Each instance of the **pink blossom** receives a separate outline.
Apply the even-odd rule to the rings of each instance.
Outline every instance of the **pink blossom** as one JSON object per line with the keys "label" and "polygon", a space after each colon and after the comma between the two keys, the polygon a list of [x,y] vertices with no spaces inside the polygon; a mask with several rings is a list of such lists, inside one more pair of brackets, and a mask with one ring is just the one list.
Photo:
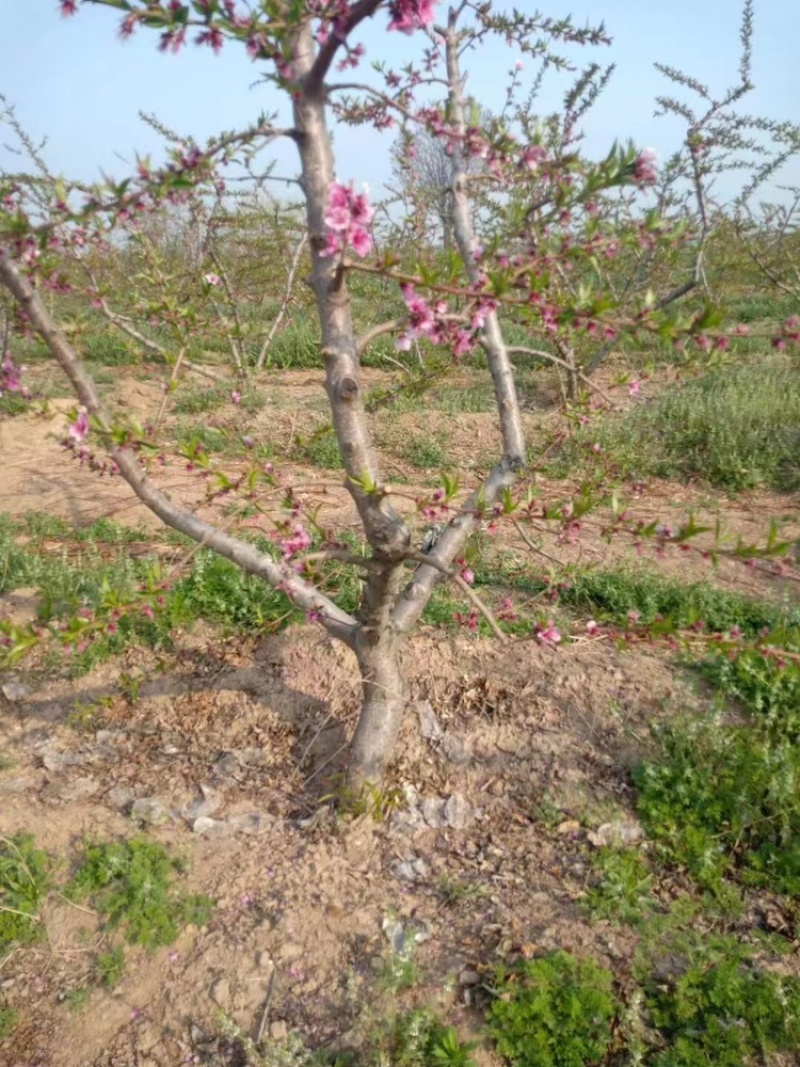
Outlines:
{"label": "pink blossom", "polygon": [[291,536],[280,541],[280,545],[286,560],[290,559],[298,553],[308,548],[311,544],[311,537],[299,523],[294,529]]}
{"label": "pink blossom", "polygon": [[75,422],[71,424],[68,430],[68,434],[71,439],[79,443],[84,441],[89,431],[89,421],[87,412],[85,407],[80,407]]}
{"label": "pink blossom", "polygon": [[628,389],[630,396],[634,397],[638,395],[640,391],[640,382],[637,380],[630,382]]}
{"label": "pink blossom", "polygon": [[640,185],[652,185],[657,179],[657,174],[656,161],[657,155],[654,150],[648,148],[639,153],[634,164],[634,173],[633,177],[635,182]]}
{"label": "pink blossom", "polygon": [[196,36],[195,41],[198,44],[206,44],[210,46],[215,54],[219,54],[224,43],[224,38],[222,32],[216,27],[211,27],[201,32]]}
{"label": "pink blossom", "polygon": [[61,0],[60,7],[61,15],[65,17],[70,16],[75,14],[77,10],[77,0]]}
{"label": "pink blossom", "polygon": [[9,352],[5,356],[0,367],[0,397],[5,392],[20,392],[24,395],[26,391],[21,384],[21,376],[26,370],[25,366],[16,366]]}
{"label": "pink blossom", "polygon": [[417,29],[425,28],[431,25],[434,19],[433,7],[437,0],[392,0],[389,6],[390,18],[389,27],[390,31],[396,30],[406,34],[411,34]]}
{"label": "pink blossom", "polygon": [[240,405],[242,398],[242,394],[237,390],[231,391],[230,397],[231,403],[235,405]]}
{"label": "pink blossom", "polygon": [[370,204],[366,193],[356,194],[351,186],[345,186],[338,182],[334,182],[330,185],[328,206],[324,219],[328,231],[325,236],[324,256],[330,256],[342,251],[349,245],[361,259],[370,253],[372,246],[372,239],[367,229],[375,211]]}
{"label": "pink blossom", "polygon": [[547,624],[543,627],[538,623],[537,628],[536,636],[544,645],[554,646],[561,642],[561,635],[552,620],[548,620]]}
{"label": "pink blossom", "polygon": [[586,631],[589,636],[595,636],[599,631],[599,625],[595,620],[591,619],[586,622]]}
{"label": "pink blossom", "polygon": [[635,624],[639,620],[640,616],[640,611],[633,609],[628,612],[628,619],[631,624]]}
{"label": "pink blossom", "polygon": [[212,287],[217,287],[221,285],[221,280],[219,276],[212,272],[210,272],[204,275],[204,280],[206,284]]}

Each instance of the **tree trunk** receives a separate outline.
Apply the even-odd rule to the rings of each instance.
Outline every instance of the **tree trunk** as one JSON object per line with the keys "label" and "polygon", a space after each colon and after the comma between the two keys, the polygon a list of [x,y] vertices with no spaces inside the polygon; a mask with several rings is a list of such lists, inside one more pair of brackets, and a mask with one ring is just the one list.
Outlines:
{"label": "tree trunk", "polygon": [[347,784],[349,789],[358,794],[366,783],[380,785],[386,766],[393,753],[407,704],[407,691],[400,665],[400,639],[393,634],[375,641],[365,632],[356,650],[362,678],[363,696],[362,708],[350,748]]}

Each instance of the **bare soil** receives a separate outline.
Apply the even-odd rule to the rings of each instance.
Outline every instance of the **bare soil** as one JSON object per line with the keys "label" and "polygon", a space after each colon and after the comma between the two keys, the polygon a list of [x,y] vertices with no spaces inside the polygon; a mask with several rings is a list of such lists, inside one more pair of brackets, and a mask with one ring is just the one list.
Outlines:
{"label": "bare soil", "polygon": [[[136,648],[77,681],[47,674],[17,675],[31,687],[24,699],[0,700],[0,749],[11,761],[0,773],[0,835],[31,831],[41,846],[73,863],[81,840],[130,836],[138,826],[129,811],[134,800],[157,800],[163,813],[146,831],[188,860],[188,888],[215,898],[215,912],[207,927],[186,929],[172,949],[128,949],[124,977],[111,993],[95,987],[81,1010],[70,1010],[70,992],[86,984],[101,941],[97,916],[51,893],[43,915],[45,938],[0,963],[0,987],[22,1022],[0,1046],[0,1062],[11,1067],[168,1067],[188,1063],[230,1065],[243,1062],[225,1032],[282,1034],[296,1028],[315,1048],[357,1045],[367,1021],[400,1006],[435,1005],[467,1035],[481,1019],[474,979],[501,958],[559,947],[594,955],[625,981],[636,936],[624,928],[588,918],[581,902],[593,877],[588,827],[634,816],[629,767],[647,751],[650,722],[694,708],[704,698],[694,680],[657,652],[580,639],[555,651],[528,641],[499,642],[423,631],[407,646],[406,666],[414,698],[384,797],[385,818],[338,816],[326,796],[334,786],[359,706],[359,678],[353,657],[314,627],[295,627],[261,640],[226,639],[198,624],[167,654]],[[51,401],[51,414],[0,422],[0,510],[21,514],[35,508],[83,525],[105,515],[146,529],[153,521],[120,480],[96,475],[64,456],[60,443],[70,402]],[[768,518],[797,514],[797,501],[761,493],[725,500],[689,486],[661,485],[630,505],[636,513],[675,522],[691,508],[723,516],[727,530],[748,540],[763,538]],[[316,375],[282,374],[253,425],[291,445],[301,403],[313,421],[321,394]],[[727,586],[768,595],[796,595],[789,581],[725,561],[715,574],[701,559],[674,552],[661,565],[682,577],[711,577]],[[490,415],[447,416],[450,450],[466,482],[496,443]],[[337,529],[355,521],[340,475],[290,463],[285,469]],[[578,545],[558,545],[544,533],[539,555],[544,572],[550,555],[569,560],[638,560],[635,549],[602,540],[600,520],[587,523]],[[394,917],[417,936],[418,981],[398,993],[385,978],[391,948],[385,925]],[[160,484],[187,505],[219,515],[220,503],[208,504],[203,481],[174,465],[158,474]],[[149,382],[122,378],[113,393],[136,418],[152,417],[161,393]],[[425,486],[426,474],[393,457],[407,505]],[[191,805],[210,796],[216,825],[199,834]],[[496,544],[531,559],[531,549],[506,530]],[[421,432],[419,420],[403,415],[391,433]],[[3,608],[23,615],[31,609],[23,594]],[[571,487],[543,486],[555,500]],[[493,1060],[483,1047],[474,1053],[483,1067]],[[774,905],[773,927],[790,920]],[[134,700],[125,677],[142,680]]]}

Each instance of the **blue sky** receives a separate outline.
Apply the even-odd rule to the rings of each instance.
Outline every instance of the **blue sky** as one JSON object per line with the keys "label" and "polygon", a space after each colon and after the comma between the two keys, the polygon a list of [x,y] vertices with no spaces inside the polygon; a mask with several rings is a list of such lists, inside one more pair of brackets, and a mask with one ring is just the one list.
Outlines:
{"label": "blue sky", "polygon": [[[17,108],[24,125],[35,138],[48,137],[46,153],[52,169],[85,180],[97,177],[101,168],[122,178],[128,171],[136,150],[158,156],[158,139],[138,118],[139,109],[156,113],[165,124],[200,139],[245,123],[261,110],[271,111],[281,103],[271,85],[252,86],[259,73],[240,47],[229,45],[216,57],[207,49],[187,48],[178,58],[157,53],[154,32],[140,32],[125,44],[116,38],[119,14],[101,7],[86,6],[72,20],[59,17],[57,0],[0,0],[0,90]],[[614,138],[632,138],[641,146],[655,147],[663,157],[675,146],[678,129],[672,121],[653,118],[655,96],[670,87],[652,66],[656,60],[688,71],[719,93],[736,78],[740,13],[738,0],[644,0],[576,0],[574,7],[559,0],[543,0],[537,5],[515,0],[521,10],[539,8],[557,17],[570,12],[577,21],[604,19],[614,45],[595,51],[598,61],[618,64],[612,85],[585,123],[590,150],[603,154]],[[756,0],[756,27],[753,77],[757,88],[746,104],[750,112],[800,122],[800,67],[795,56],[800,35],[800,0]],[[373,131],[344,129],[336,134],[339,178],[368,182],[376,190],[389,175],[388,138],[377,148]],[[501,105],[506,73],[516,58],[507,48],[496,44],[475,62],[468,84],[469,92],[490,108]],[[408,38],[384,32],[388,16],[382,11],[363,35],[369,56],[397,63],[410,45]],[[542,99],[547,108],[557,105],[561,90],[556,82]],[[279,167],[284,174],[293,168],[289,145]],[[15,163],[0,145],[0,165],[13,170]],[[800,182],[800,169],[795,165],[786,176]],[[589,60],[589,49],[576,51],[575,59]]]}

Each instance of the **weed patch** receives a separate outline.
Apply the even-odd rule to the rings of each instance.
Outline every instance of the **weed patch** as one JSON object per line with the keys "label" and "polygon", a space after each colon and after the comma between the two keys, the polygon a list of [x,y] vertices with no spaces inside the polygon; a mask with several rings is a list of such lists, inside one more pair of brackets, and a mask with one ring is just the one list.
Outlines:
{"label": "weed patch", "polygon": [[46,852],[35,847],[32,837],[20,834],[10,838],[0,837],[0,960],[16,945],[30,943],[40,936],[41,929],[38,918],[38,911],[50,886],[50,862]]}
{"label": "weed patch", "polygon": [[[209,898],[181,893],[174,884],[174,876],[184,870],[182,863],[170,856],[160,844],[141,838],[134,838],[124,842],[98,843],[86,845],[84,858],[67,887],[68,894],[75,900],[91,899],[109,929],[122,928],[128,942],[150,949],[173,943],[183,926],[188,924],[203,925],[209,919],[213,905]],[[115,961],[109,961],[105,971],[114,970]]]}
{"label": "weed patch", "polygon": [[800,379],[787,363],[760,363],[737,367],[726,367],[674,388],[620,416],[603,420],[577,436],[558,462],[558,467],[578,463],[580,444],[598,443],[623,475],[635,477],[649,475],[665,478],[696,478],[731,492],[762,486],[791,492],[800,487]]}
{"label": "weed patch", "polygon": [[656,1029],[653,1054],[646,1062],[654,1067],[737,1067],[780,1051],[796,1049],[800,1040],[800,981],[761,970],[752,962],[751,951],[731,937],[717,936],[700,940],[690,935],[683,935],[662,945],[662,953],[650,962],[651,969],[644,982],[644,1006],[650,1025]]}
{"label": "weed patch", "polygon": [[613,995],[611,973],[590,959],[580,960],[565,952],[558,952],[537,959],[521,962],[515,970],[498,969],[495,979],[496,998],[489,1008],[488,1028],[499,1054],[513,1067],[577,1067],[602,1062],[611,1045],[612,1025],[617,1009]]}

